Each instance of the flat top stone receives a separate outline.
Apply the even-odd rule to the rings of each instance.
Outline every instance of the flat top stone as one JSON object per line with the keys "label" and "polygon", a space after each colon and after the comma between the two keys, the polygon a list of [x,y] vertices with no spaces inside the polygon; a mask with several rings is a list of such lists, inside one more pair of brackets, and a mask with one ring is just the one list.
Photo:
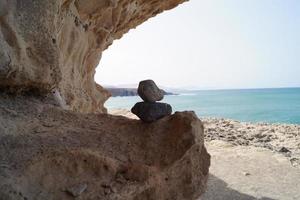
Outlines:
{"label": "flat top stone", "polygon": [[165,103],[160,103],[154,102],[156,103],[146,102],[137,102],[131,110],[131,112],[138,116],[142,121],[147,122],[153,122],[164,117],[172,114],[172,108],[169,104]]}

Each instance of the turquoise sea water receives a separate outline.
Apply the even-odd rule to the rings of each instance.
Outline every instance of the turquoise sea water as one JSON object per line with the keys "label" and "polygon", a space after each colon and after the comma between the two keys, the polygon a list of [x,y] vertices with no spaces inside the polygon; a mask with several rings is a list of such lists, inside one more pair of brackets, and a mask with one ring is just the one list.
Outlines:
{"label": "turquoise sea water", "polygon": [[[174,111],[194,110],[199,117],[213,117],[234,119],[239,121],[252,122],[284,123],[296,124],[300,124],[300,88],[283,88],[281,89],[253,89],[231,90],[219,90],[197,91],[191,91],[183,94],[171,96],[165,96],[162,102],[166,102],[172,105]],[[113,97],[108,100],[105,105],[108,109],[117,108],[124,108],[129,109],[137,102],[142,100],[138,97]]]}

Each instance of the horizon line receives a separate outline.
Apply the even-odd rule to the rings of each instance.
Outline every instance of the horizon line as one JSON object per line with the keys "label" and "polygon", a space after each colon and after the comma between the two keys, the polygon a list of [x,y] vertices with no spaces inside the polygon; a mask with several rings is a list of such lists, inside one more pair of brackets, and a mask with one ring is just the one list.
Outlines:
{"label": "horizon line", "polygon": [[[210,88],[209,87],[205,88],[197,88],[194,86],[190,86],[191,89],[188,89],[190,88],[183,86],[185,87],[178,87],[160,86],[162,85],[158,86],[162,88],[162,89],[177,90],[184,90],[193,91],[210,90],[245,90],[262,89],[295,89],[300,88],[300,86],[288,86],[264,87],[253,87],[237,88],[239,87],[233,88],[212,88],[214,87]],[[127,87],[112,85],[108,85],[102,84],[101,86],[105,88],[109,88],[114,87],[112,88],[127,89],[136,89],[136,87]],[[122,85],[136,85],[134,84],[119,84]]]}

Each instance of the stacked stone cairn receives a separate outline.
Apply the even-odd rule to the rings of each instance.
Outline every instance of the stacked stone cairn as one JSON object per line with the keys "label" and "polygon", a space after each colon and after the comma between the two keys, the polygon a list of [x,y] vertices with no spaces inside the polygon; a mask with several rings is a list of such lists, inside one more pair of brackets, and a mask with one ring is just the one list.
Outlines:
{"label": "stacked stone cairn", "polygon": [[172,106],[166,103],[160,103],[156,101],[161,101],[164,97],[164,91],[158,88],[158,87],[153,80],[144,80],[139,83],[138,90],[137,89],[138,95],[145,101],[136,103],[132,109],[131,108],[131,112],[139,117],[143,122],[147,122],[148,123],[153,122],[164,117],[172,114]]}

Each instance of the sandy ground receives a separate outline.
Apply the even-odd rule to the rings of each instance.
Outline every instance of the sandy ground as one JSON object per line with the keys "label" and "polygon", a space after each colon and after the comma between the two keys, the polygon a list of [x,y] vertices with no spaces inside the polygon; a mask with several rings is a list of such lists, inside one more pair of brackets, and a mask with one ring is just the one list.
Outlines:
{"label": "sandy ground", "polygon": [[[300,200],[300,125],[253,123],[242,123],[234,120],[222,119],[205,118],[201,120],[204,122],[206,145],[212,157],[211,162],[210,175],[207,192],[198,200],[248,200],[252,199],[273,200]],[[127,110],[118,109],[109,111],[111,114],[124,116],[133,118],[137,118]]]}
{"label": "sandy ground", "polygon": [[241,200],[260,199],[269,200],[273,199],[280,200],[300,200],[300,169],[292,166],[288,158],[284,155],[273,152],[265,148],[250,146],[235,146],[227,142],[216,140],[205,143],[212,157],[211,159],[210,176],[208,184],[208,190],[200,200]]}

